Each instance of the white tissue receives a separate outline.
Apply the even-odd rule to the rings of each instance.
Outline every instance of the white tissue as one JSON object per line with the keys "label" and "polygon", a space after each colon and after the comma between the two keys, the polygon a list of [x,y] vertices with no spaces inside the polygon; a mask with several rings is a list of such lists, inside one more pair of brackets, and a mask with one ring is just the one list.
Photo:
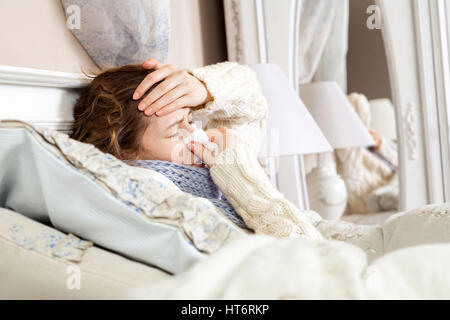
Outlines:
{"label": "white tissue", "polygon": [[218,145],[215,143],[210,141],[208,136],[204,130],[201,129],[197,129],[194,131],[184,139],[184,142],[187,146],[190,142],[197,142],[203,145],[209,150],[213,152],[216,157],[218,155],[220,150]]}

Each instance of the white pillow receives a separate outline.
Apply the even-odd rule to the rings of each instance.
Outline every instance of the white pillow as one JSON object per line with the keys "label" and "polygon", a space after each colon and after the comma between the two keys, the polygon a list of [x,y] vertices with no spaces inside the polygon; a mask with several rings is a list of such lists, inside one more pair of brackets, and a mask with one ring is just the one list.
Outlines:
{"label": "white pillow", "polygon": [[130,166],[110,155],[102,152],[93,146],[70,139],[67,135],[56,131],[36,128],[22,122],[0,121],[0,207],[10,208],[27,216],[40,221],[49,221],[57,228],[64,232],[72,233],[106,248],[113,250],[133,259],[153,265],[172,273],[177,273],[183,271],[194,263],[223,246],[227,242],[244,233],[228,219],[209,201],[180,191],[169,179],[154,171]]}

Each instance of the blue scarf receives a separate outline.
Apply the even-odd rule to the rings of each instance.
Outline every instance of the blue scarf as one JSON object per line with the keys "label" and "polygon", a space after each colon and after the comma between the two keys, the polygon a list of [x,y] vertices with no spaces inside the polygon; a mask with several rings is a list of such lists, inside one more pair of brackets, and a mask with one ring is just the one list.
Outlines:
{"label": "blue scarf", "polygon": [[249,229],[240,216],[226,199],[212,179],[208,168],[191,166],[187,166],[171,162],[158,160],[137,160],[133,165],[144,168],[150,169],[159,172],[171,180],[178,188],[184,192],[189,193],[197,197],[205,198],[209,200],[231,220],[240,227],[245,229]]}

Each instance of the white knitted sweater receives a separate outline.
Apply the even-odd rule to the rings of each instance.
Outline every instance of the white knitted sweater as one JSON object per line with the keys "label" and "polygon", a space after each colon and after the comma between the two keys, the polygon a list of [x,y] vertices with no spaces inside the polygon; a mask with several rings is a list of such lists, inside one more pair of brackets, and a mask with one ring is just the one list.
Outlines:
{"label": "white knitted sweater", "polygon": [[262,94],[256,75],[249,66],[231,62],[224,62],[187,71],[205,83],[213,99],[201,109],[194,111],[194,117],[202,115],[208,117],[209,121],[204,129],[223,126],[237,130],[242,140],[249,143],[232,146],[220,153],[210,171],[213,180],[248,226],[256,232],[281,238],[286,237],[305,237],[318,239],[323,237],[310,221],[310,216],[319,217],[315,212],[307,211],[301,211],[285,198],[271,183],[257,160],[257,154],[264,134],[268,110],[265,98]]}
{"label": "white knitted sweater", "polygon": [[[344,214],[360,214],[373,213],[372,209],[368,205],[368,196],[375,190],[388,184],[392,179],[395,173],[391,170],[387,164],[375,156],[364,147],[358,147],[356,148],[340,149],[335,151],[337,166],[337,171],[344,181],[346,185],[348,195],[347,206]],[[348,94],[348,99],[362,121],[367,128],[370,128],[371,119],[369,102],[364,95],[356,93]],[[384,138],[380,148],[380,153],[387,158],[396,166],[398,164],[397,155],[388,145]]]}

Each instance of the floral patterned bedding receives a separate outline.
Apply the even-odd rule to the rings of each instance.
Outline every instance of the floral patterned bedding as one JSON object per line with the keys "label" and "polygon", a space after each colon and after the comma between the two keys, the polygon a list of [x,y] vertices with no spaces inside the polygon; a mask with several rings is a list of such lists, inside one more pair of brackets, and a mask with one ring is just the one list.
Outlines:
{"label": "floral patterned bedding", "polygon": [[[70,139],[66,134],[51,130],[36,128],[22,122],[2,120],[0,124],[0,161],[3,165],[0,174],[2,182],[11,181],[8,187],[0,191],[1,206],[10,208],[38,220],[48,219],[60,229],[77,235],[134,258],[175,273],[183,270],[209,253],[216,251],[229,241],[246,233],[227,218],[209,201],[180,191],[172,182],[161,174],[151,170],[129,166],[110,155],[100,151],[93,146]],[[150,246],[147,251],[145,246]]]}

